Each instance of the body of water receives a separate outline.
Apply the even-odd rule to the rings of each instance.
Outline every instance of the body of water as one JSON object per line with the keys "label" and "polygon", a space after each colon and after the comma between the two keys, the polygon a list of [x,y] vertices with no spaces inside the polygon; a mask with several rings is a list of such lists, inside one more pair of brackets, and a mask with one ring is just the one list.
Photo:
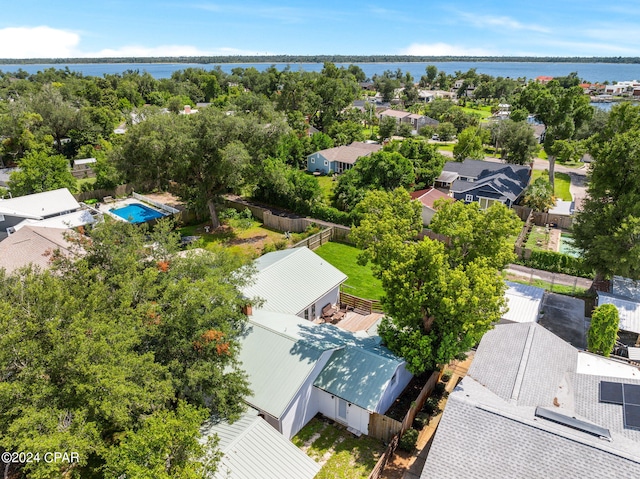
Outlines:
{"label": "body of water", "polygon": [[[441,71],[451,74],[457,71],[465,72],[472,68],[476,68],[477,72],[497,77],[524,78],[531,79],[541,75],[552,76],[564,76],[576,71],[579,77],[589,82],[640,80],[640,64],[573,63],[525,62],[466,62],[435,62],[419,63],[408,62],[386,63],[357,63],[368,77],[381,74],[386,70],[408,72],[418,81],[428,65],[434,65]],[[30,64],[22,65],[10,64],[0,65],[0,72],[15,72],[21,69],[31,74],[50,68],[62,69],[66,67],[75,72],[79,72],[86,76],[96,76],[101,77],[105,74],[116,74],[131,70],[137,70],[141,72],[148,72],[157,79],[169,78],[173,72],[191,67],[212,70],[216,64],[180,63],[98,63],[94,64]],[[289,67],[293,71],[321,71],[324,66],[320,63],[229,63],[220,65],[222,70],[230,74],[235,67],[254,67],[261,72],[273,64],[279,70]],[[348,63],[337,63],[338,66],[348,66]]]}

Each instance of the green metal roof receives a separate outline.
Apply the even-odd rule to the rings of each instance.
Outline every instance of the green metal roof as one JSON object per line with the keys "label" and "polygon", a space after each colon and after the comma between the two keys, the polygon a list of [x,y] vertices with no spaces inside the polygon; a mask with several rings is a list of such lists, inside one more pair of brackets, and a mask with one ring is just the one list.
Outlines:
{"label": "green metal roof", "polygon": [[245,288],[243,292],[248,297],[259,297],[265,300],[262,309],[293,314],[298,314],[346,280],[347,276],[322,258],[305,247],[301,247],[269,253],[257,259],[254,263],[258,272],[255,276],[255,283]]}
{"label": "green metal roof", "polygon": [[263,419],[257,416],[258,412],[251,408],[240,419],[233,423],[225,422],[204,425],[202,433],[205,438],[214,434],[219,438],[218,448],[223,454],[214,478],[219,479],[252,479],[256,478],[273,479],[291,478],[304,479],[311,479],[318,473],[320,466],[292,443],[279,433]]}
{"label": "green metal roof", "polygon": [[314,386],[369,411],[375,412],[383,394],[398,368],[404,362],[400,359],[379,355],[372,351],[352,346],[347,346],[334,352],[332,356],[315,381]]}

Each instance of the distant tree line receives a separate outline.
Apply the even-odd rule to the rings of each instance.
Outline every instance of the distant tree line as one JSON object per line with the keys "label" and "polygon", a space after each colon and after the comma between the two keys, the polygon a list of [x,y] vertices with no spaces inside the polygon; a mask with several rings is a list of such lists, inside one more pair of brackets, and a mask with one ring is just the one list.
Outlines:
{"label": "distant tree line", "polygon": [[524,56],[424,56],[402,55],[226,55],[224,56],[178,56],[156,57],[113,57],[91,58],[38,58],[16,59],[0,59],[0,64],[36,64],[40,63],[55,64],[120,63],[190,63],[213,64],[240,63],[323,63],[327,62],[340,63],[387,63],[400,62],[404,63],[413,62],[419,63],[430,62],[524,62],[545,63],[549,62],[558,63],[605,63],[628,64],[640,63],[640,57],[560,57],[546,56],[542,57]]}

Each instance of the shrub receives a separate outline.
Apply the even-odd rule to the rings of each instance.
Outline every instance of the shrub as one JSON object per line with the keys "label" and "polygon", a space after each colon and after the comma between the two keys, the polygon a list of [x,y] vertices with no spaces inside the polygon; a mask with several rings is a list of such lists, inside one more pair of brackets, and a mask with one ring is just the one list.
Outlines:
{"label": "shrub", "polygon": [[411,428],[406,431],[399,441],[398,446],[401,450],[408,452],[412,452],[416,449],[417,441],[419,433],[416,429]]}
{"label": "shrub", "polygon": [[452,376],[452,372],[448,370],[445,370],[442,375],[441,377],[441,381],[444,383],[446,383],[450,380]]}
{"label": "shrub", "polygon": [[443,396],[445,392],[446,384],[442,382],[440,382],[436,384],[432,393],[433,398],[434,397],[439,398],[443,397]]}
{"label": "shrub", "polygon": [[312,206],[310,214],[315,218],[322,220],[347,226],[351,226],[352,221],[351,214],[323,204],[317,203]]}
{"label": "shrub", "polygon": [[416,416],[414,420],[414,424],[413,428],[421,430],[422,429],[429,424],[431,415],[427,413],[422,411],[416,415]]}
{"label": "shrub", "polygon": [[432,415],[436,414],[440,412],[439,403],[439,399],[434,397],[428,397],[423,406],[422,411],[428,415]]}
{"label": "shrub", "polygon": [[587,268],[582,260],[568,255],[552,251],[545,251],[533,250],[530,258],[525,260],[519,261],[526,266],[551,272],[569,274],[567,275],[578,276],[589,278],[593,278],[593,271]]}

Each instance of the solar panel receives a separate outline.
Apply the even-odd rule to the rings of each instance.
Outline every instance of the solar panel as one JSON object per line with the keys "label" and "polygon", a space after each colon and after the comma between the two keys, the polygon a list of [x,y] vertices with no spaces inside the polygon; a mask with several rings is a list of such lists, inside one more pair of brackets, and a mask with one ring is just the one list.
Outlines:
{"label": "solar panel", "polygon": [[608,429],[568,416],[540,407],[536,407],[535,416],[581,431],[601,438],[611,439],[610,431]]}
{"label": "solar panel", "polygon": [[640,405],[634,405],[626,404],[624,407],[624,426],[628,428],[640,429]]}
{"label": "solar panel", "polygon": [[624,384],[624,405],[630,404],[633,405],[640,405],[640,385],[632,384]]}
{"label": "solar panel", "polygon": [[621,405],[623,404],[623,384],[605,381],[600,381],[599,401],[602,402],[614,404]]}

